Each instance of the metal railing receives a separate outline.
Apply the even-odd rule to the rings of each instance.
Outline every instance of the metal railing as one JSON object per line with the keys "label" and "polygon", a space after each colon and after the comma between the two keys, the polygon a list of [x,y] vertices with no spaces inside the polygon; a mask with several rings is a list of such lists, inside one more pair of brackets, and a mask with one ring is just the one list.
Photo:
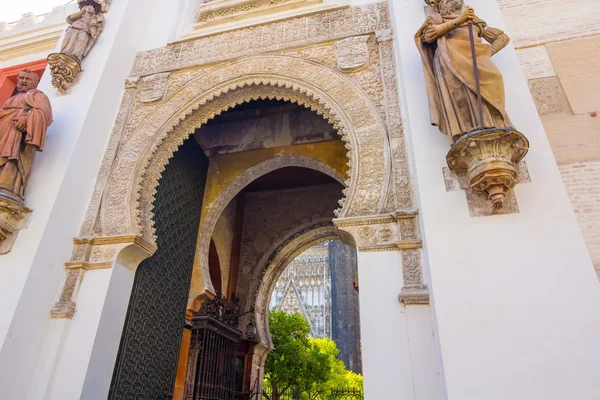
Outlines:
{"label": "metal railing", "polygon": [[333,389],[321,394],[312,394],[302,393],[296,388],[290,388],[283,392],[279,392],[275,397],[271,388],[267,388],[263,389],[263,399],[268,400],[347,400],[364,400],[364,394],[362,389],[354,388],[342,388]]}

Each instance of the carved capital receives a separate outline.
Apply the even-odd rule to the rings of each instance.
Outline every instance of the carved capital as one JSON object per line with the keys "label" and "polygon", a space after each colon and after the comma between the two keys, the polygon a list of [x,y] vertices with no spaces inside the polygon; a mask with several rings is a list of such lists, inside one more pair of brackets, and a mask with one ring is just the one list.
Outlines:
{"label": "carved capital", "polygon": [[447,162],[449,167],[458,177],[466,180],[469,188],[478,194],[485,196],[492,204],[493,212],[497,213],[504,208],[505,202],[509,193],[518,182],[519,163],[527,154],[529,147],[529,142],[521,133],[511,129],[498,129],[495,128],[474,132],[464,136],[455,143],[447,155]]}
{"label": "carved capital", "polygon": [[0,194],[0,254],[5,254],[10,251],[16,239],[18,231],[27,228],[32,210],[26,207],[23,203],[8,196]]}
{"label": "carved capital", "polygon": [[[337,219],[333,222],[340,232],[340,237],[355,244],[359,252],[390,251],[401,251],[403,260],[403,288],[399,296],[399,301],[407,305],[422,304],[429,304],[429,297],[428,286],[424,283],[421,258],[422,246],[418,229],[418,211],[412,209],[398,211],[388,214],[373,216]],[[356,279],[356,287],[358,287],[358,279]]]}
{"label": "carved capital", "polygon": [[421,247],[421,241],[419,237],[417,220],[418,210],[405,210],[393,213],[364,217],[339,218],[333,221],[337,228],[344,233],[346,237],[351,236],[355,245],[359,251],[369,252],[376,251],[391,251],[411,249],[416,249]]}
{"label": "carved capital", "polygon": [[105,269],[112,268],[122,250],[131,245],[135,245],[137,252],[131,257],[127,258],[128,264],[123,266],[133,269],[137,267],[143,258],[150,256],[156,251],[156,247],[143,241],[139,236],[130,236],[101,237],[89,238],[77,238],[73,240],[74,245],[71,260],[65,264],[66,270],[66,277],[60,298],[51,311],[51,318],[55,319],[66,318],[72,318],[76,310],[76,301],[79,288],[85,272],[89,270]]}

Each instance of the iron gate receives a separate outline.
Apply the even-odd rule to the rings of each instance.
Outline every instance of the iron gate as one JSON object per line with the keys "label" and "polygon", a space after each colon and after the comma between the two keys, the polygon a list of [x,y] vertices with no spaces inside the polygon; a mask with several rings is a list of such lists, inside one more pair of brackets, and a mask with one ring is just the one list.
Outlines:
{"label": "iron gate", "polygon": [[240,342],[241,333],[236,329],[238,324],[238,312],[237,307],[229,304],[223,296],[219,295],[213,299],[204,302],[199,310],[192,319],[192,334],[187,368],[185,400],[233,400],[235,391],[235,362],[237,350]]}

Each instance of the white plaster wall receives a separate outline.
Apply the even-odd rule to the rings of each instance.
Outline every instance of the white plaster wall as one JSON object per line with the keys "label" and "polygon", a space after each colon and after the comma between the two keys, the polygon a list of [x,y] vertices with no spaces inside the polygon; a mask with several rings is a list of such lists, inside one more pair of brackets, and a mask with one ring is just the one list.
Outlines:
{"label": "white plaster wall", "polygon": [[[600,399],[600,365],[598,361],[600,325],[600,286],[596,277],[544,131],[513,48],[509,47],[493,58],[505,76],[508,111],[514,124],[531,140],[531,150],[526,159],[533,183],[515,188],[521,214],[475,218],[470,218],[464,192],[446,192],[442,173],[449,142],[435,127],[431,127],[421,61],[412,38],[424,19],[423,2],[415,0],[392,0],[406,130],[412,150],[428,264],[439,355],[443,367],[447,398],[460,400],[527,399]],[[470,0],[470,5],[492,26],[506,29],[497,3],[489,0]]]}
{"label": "white plaster wall", "polygon": [[363,371],[366,400],[401,399],[409,400],[414,399],[413,376],[410,363],[410,345],[406,310],[397,299],[402,287],[402,256],[400,252],[358,252],[358,261],[361,340]]}
{"label": "white plaster wall", "polygon": [[49,312],[60,293],[64,277],[64,263],[69,260],[73,237],[77,235],[94,186],[98,169],[113,125],[123,92],[123,81],[128,76],[135,53],[142,50],[141,43],[149,3],[143,0],[115,1],[106,17],[106,26],[97,43],[83,63],[83,72],[80,80],[69,95],[59,96],[50,84],[50,74],[45,74],[39,88],[49,96],[54,112],[54,122],[49,130],[44,152],[37,157],[26,194],[26,204],[34,210],[30,227],[20,233],[12,252],[0,258],[0,291],[3,297],[0,308],[0,398],[23,398],[27,386],[37,384],[31,377],[44,339],[49,332],[48,340],[61,334],[52,330],[57,321],[50,321]]}

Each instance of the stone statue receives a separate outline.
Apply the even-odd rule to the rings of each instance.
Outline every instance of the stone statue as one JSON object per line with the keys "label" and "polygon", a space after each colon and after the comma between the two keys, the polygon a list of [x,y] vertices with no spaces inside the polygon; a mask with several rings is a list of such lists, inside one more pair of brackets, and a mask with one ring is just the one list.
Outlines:
{"label": "stone statue", "polygon": [[77,77],[81,72],[81,63],[95,44],[103,29],[105,21],[104,15],[108,10],[111,4],[111,0],[78,0],[80,11],[73,14],[67,17],[68,26],[62,44],[60,53],[51,53],[48,57],[49,68],[52,76],[52,85],[57,88],[61,94],[66,94],[70,87],[75,81]]}
{"label": "stone statue", "polygon": [[[510,38],[500,30],[488,27],[485,22],[476,17],[472,8],[464,6],[464,0],[426,0],[433,10],[415,36],[417,46],[421,54],[429,99],[432,124],[438,126],[440,131],[448,135],[453,143],[460,137],[470,132],[487,128],[510,128],[512,124],[505,110],[505,97],[503,76],[490,58],[509,43]],[[479,114],[476,83],[469,31],[467,25],[471,21],[476,31],[474,42],[481,85],[480,85],[483,102],[483,127],[478,120]],[[483,38],[490,44],[484,43]]]}
{"label": "stone statue", "polygon": [[52,123],[52,110],[49,100],[45,94],[36,88],[39,80],[37,74],[25,68],[18,74],[17,83],[18,93],[7,100],[0,110],[0,254],[4,254],[10,251],[19,231],[27,227],[31,210],[24,205],[24,193],[35,156],[35,152],[43,150],[47,127]]}
{"label": "stone statue", "polygon": [[473,9],[465,6],[464,0],[425,0],[433,10],[415,35],[415,41],[421,55],[430,107],[431,122],[450,138],[451,148],[446,157],[449,168],[463,181],[465,190],[487,198],[491,207],[491,213],[500,213],[509,193],[519,181],[519,164],[528,152],[529,142],[523,134],[515,130],[506,112],[504,84],[502,74],[490,58],[510,43],[510,38],[501,30],[490,27],[476,16]]}
{"label": "stone statue", "polygon": [[24,191],[27,183],[27,179],[33,163],[35,152],[43,150],[47,127],[51,124],[53,119],[51,105],[46,95],[36,88],[39,80],[37,74],[25,68],[18,74],[17,85],[18,94],[8,99],[0,111],[0,193],[20,201],[24,200]]}
{"label": "stone statue", "polygon": [[80,62],[87,55],[102,31],[104,23],[104,16],[98,3],[91,3],[95,5],[86,5],[78,12],[67,17],[67,22],[70,26],[67,28],[65,37],[62,45],[61,52],[75,58]]}

